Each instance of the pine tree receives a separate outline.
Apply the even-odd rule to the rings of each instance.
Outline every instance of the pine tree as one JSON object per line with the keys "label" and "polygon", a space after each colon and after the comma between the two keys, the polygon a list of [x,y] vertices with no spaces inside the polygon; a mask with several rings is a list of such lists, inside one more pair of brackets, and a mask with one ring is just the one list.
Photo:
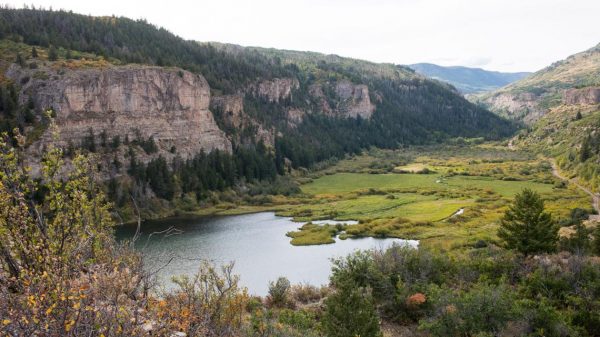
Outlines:
{"label": "pine tree", "polygon": [[346,280],[336,284],[337,290],[334,294],[329,296],[325,302],[325,312],[323,320],[323,326],[328,337],[346,337],[350,336],[373,337],[377,337],[381,336],[378,317],[371,294],[365,288],[359,287],[352,281]]}
{"label": "pine tree", "polygon": [[539,194],[529,189],[524,189],[521,193],[517,194],[513,203],[505,213],[504,217],[501,220],[501,226],[498,232],[499,238],[504,242],[506,247],[510,249],[514,249],[525,255],[548,252],[552,252],[556,249],[558,238],[558,228],[549,213],[544,212],[544,203]]}
{"label": "pine tree", "polygon": [[55,47],[52,45],[51,45],[48,52],[48,59],[51,61],[56,61],[58,58],[58,53],[56,47]]}
{"label": "pine tree", "polygon": [[592,253],[596,255],[600,255],[600,225],[596,225],[596,226],[593,231],[592,236],[593,234],[592,249]]}
{"label": "pine tree", "polygon": [[22,67],[25,65],[25,60],[24,60],[22,55],[20,54],[22,53],[17,53],[16,60],[15,62]]}
{"label": "pine tree", "polygon": [[583,221],[578,221],[575,225],[575,232],[570,237],[561,239],[562,243],[561,245],[563,249],[566,249],[574,253],[583,255],[588,253],[592,247],[591,248],[590,236],[590,232],[582,222]]}
{"label": "pine tree", "polygon": [[580,162],[584,162],[591,157],[591,155],[590,136],[586,137],[582,143],[580,151]]}

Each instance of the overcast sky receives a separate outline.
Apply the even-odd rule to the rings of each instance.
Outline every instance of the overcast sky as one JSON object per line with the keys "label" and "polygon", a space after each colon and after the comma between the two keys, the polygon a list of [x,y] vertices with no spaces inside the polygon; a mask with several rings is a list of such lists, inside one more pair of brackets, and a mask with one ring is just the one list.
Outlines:
{"label": "overcast sky", "polygon": [[[444,65],[461,65],[501,71],[535,71],[572,54],[592,47],[600,42],[600,0],[305,0],[301,1],[269,0],[170,0],[152,1],[98,0],[93,1],[77,0],[25,0],[28,5],[65,9],[84,14],[125,16],[135,19],[144,18],[151,22],[187,39],[233,43],[242,45],[316,51],[380,62],[403,64],[429,62]],[[22,7],[24,0],[5,2],[15,7]]]}

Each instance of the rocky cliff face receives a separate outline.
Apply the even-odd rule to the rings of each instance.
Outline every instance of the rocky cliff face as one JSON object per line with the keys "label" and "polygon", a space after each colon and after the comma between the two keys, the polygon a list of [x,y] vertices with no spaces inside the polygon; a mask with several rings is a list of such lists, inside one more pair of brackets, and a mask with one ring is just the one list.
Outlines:
{"label": "rocky cliff face", "polygon": [[368,86],[360,84],[355,84],[347,80],[343,80],[333,84],[333,97],[327,97],[324,92],[323,86],[328,84],[314,84],[309,89],[309,93],[318,103],[319,108],[321,112],[332,117],[353,118],[360,117],[364,119],[369,119],[375,110],[375,105],[371,102],[369,92]]}
{"label": "rocky cliff face", "polygon": [[563,95],[564,102],[568,105],[577,105],[575,104],[587,105],[600,104],[600,87],[586,87],[588,88],[574,89],[570,89],[565,91]]}
{"label": "rocky cliff face", "polygon": [[[244,112],[244,101],[246,96],[251,95],[275,104],[282,104],[287,124],[292,127],[301,123],[307,113],[321,113],[332,117],[369,119],[375,110],[375,105],[371,103],[368,86],[344,80],[332,83],[316,84],[308,88],[312,103],[303,107],[287,106],[295,90],[299,90],[299,80],[292,78],[279,78],[258,81],[237,94],[211,97],[209,85],[202,76],[178,69],[143,66],[110,66],[102,68],[67,69],[50,63],[37,69],[25,69],[14,65],[7,71],[7,76],[17,83],[21,83],[21,101],[32,99],[39,109],[53,109],[60,134],[58,144],[66,148],[70,146],[79,147],[89,140],[92,133],[97,144],[101,142],[110,143],[113,138],[146,141],[153,139],[159,149],[155,156],[139,153],[139,160],[146,161],[159,154],[169,158],[180,155],[184,158],[189,158],[203,150],[209,152],[215,149],[231,151],[231,140],[239,143],[261,141],[270,145],[274,144],[276,128],[263,125]],[[30,147],[29,151],[38,158],[49,143],[54,142],[50,130],[46,130]],[[221,129],[215,120],[211,109],[219,114]],[[121,158],[126,160],[124,152],[120,151]],[[241,136],[241,130],[245,130],[245,136]],[[324,86],[328,94],[324,94]]]}
{"label": "rocky cliff face", "polygon": [[369,95],[369,88],[365,85],[356,85],[349,81],[341,81],[336,84],[335,90],[337,95],[340,99],[337,109],[342,117],[358,118],[359,116],[364,119],[369,119],[375,110],[375,106],[371,103]]}
{"label": "rocky cliff face", "polygon": [[510,119],[523,120],[527,123],[532,123],[541,117],[545,111],[539,107],[539,97],[531,93],[522,93],[518,94],[506,93],[500,93],[484,100],[483,103],[493,111]]}
{"label": "rocky cliff face", "polygon": [[[190,157],[202,150],[209,151],[216,149],[231,151],[231,144],[216,124],[212,114],[209,110],[210,90],[206,80],[201,76],[182,70],[143,66],[126,66],[102,68],[70,70],[55,70],[51,68],[33,71],[14,67],[9,70],[7,75],[19,83],[24,83],[26,78],[30,78],[22,88],[22,99],[32,98],[36,106],[43,109],[52,108],[56,114],[55,120],[60,132],[60,142],[64,147],[69,143],[79,146],[90,134],[90,130],[97,136],[103,133],[110,139],[117,136],[134,140],[139,137],[145,140],[153,138],[159,149],[159,153],[169,154],[174,150],[184,157]],[[38,141],[31,146],[33,151],[41,151],[46,144],[52,140],[50,132],[46,131]]]}
{"label": "rocky cliff face", "polygon": [[[334,83],[314,84],[307,89],[313,103],[310,108],[305,106],[301,108],[283,105],[287,125],[293,127],[299,125],[307,114],[314,113],[321,113],[330,117],[353,118],[360,117],[364,119],[369,119],[377,107],[370,101],[369,89],[366,85],[355,84],[347,80],[342,80]],[[299,80],[292,78],[276,78],[271,80],[263,80],[251,85],[243,92],[232,95],[214,96],[211,101],[211,109],[219,113],[226,128],[237,129],[250,127],[256,130],[255,136],[266,143],[273,145],[275,130],[269,130],[255,121],[244,112],[244,99],[247,94],[275,104],[281,103],[292,98],[294,91],[300,89]],[[323,92],[325,87],[328,91],[329,97]]]}
{"label": "rocky cliff face", "polygon": [[244,120],[244,96],[241,94],[235,94],[237,95],[232,95],[214,96],[211,100],[210,105],[212,111],[217,111],[223,115],[223,119],[228,127],[236,128],[240,128]]}
{"label": "rocky cliff face", "polygon": [[[562,104],[569,105],[589,105],[600,104],[600,87],[584,87],[586,88],[547,91],[539,95],[532,93],[524,92],[520,93],[504,92],[489,96],[482,101],[487,106],[493,111],[512,119],[521,120],[528,124],[532,124],[549,112],[548,100],[552,102],[552,108]],[[546,101],[546,106],[544,106],[544,101]]]}
{"label": "rocky cliff face", "polygon": [[277,78],[270,80],[264,80],[259,82],[255,85],[249,86],[249,92],[270,102],[278,103],[283,100],[290,98],[292,94],[292,91],[299,88],[299,83],[297,79],[293,78]]}

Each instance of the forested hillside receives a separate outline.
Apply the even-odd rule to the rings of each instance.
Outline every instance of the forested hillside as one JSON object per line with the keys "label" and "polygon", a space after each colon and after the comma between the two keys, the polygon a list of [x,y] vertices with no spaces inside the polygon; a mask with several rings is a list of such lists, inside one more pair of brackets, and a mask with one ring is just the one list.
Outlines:
{"label": "forested hillside", "polygon": [[[194,173],[185,178],[181,175],[199,165],[183,160],[176,164],[172,159],[179,153],[175,147],[164,148],[159,141],[157,151],[148,151],[139,145],[154,141],[152,135],[119,146],[127,146],[133,150],[100,146],[102,130],[96,130],[87,146],[73,145],[77,147],[98,150],[106,156],[118,152],[110,166],[114,176],[119,176],[121,162],[129,173],[151,187],[161,198],[170,199],[186,192],[191,187],[200,196],[202,191],[225,188],[240,180],[273,179],[288,169],[309,168],[318,162],[359,152],[369,147],[392,148],[414,144],[436,143],[455,137],[496,139],[510,135],[515,129],[511,123],[469,102],[447,85],[427,79],[402,66],[375,63],[316,53],[286,51],[187,41],[142,20],[136,21],[120,17],[94,17],[59,11],[1,8],[0,13],[0,37],[3,41],[2,66],[4,72],[11,67],[12,79],[5,76],[2,115],[3,129],[9,131],[17,125],[23,133],[35,130],[36,135],[44,132],[42,112],[50,107],[36,105],[35,90],[30,78],[40,87],[78,71],[82,67],[118,67],[132,63],[158,66],[167,68],[178,67],[203,76],[210,87],[212,112],[219,127],[231,141],[233,156],[199,157],[212,158],[212,164],[204,167],[220,177],[217,183],[189,183],[184,190],[158,187],[171,185],[172,181],[190,181]],[[161,171],[160,178],[147,176],[150,171]],[[124,140],[126,136],[109,133],[109,137]],[[227,111],[235,100],[240,107]],[[245,153],[245,161],[240,163],[240,153]],[[242,172],[248,166],[258,168]]]}

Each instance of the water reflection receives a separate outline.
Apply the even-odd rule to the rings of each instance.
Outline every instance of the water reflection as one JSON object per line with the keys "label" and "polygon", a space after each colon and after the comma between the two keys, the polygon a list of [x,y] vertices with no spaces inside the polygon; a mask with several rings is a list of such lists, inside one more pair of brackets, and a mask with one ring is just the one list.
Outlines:
{"label": "water reflection", "polygon": [[[207,217],[190,219],[172,219],[145,222],[142,227],[142,236],[136,246],[148,256],[148,268],[152,270],[163,267],[158,274],[160,280],[167,287],[172,286],[170,279],[172,275],[195,274],[201,260],[209,260],[217,264],[235,262],[234,272],[240,275],[242,285],[248,287],[250,294],[265,295],[267,291],[269,282],[280,276],[285,276],[293,283],[306,283],[316,285],[327,284],[331,268],[330,258],[343,256],[360,249],[384,248],[395,242],[415,246],[419,243],[412,240],[367,238],[342,240],[337,239],[335,244],[312,246],[292,246],[289,239],[285,234],[289,231],[295,230],[303,224],[294,222],[289,218],[276,216],[271,212],[258,213],[234,216]],[[132,237],[135,231],[135,226],[122,226],[117,229],[117,238],[128,239]],[[184,232],[180,235],[147,237],[149,233],[163,231],[172,226]],[[163,265],[170,260],[169,265]]]}

